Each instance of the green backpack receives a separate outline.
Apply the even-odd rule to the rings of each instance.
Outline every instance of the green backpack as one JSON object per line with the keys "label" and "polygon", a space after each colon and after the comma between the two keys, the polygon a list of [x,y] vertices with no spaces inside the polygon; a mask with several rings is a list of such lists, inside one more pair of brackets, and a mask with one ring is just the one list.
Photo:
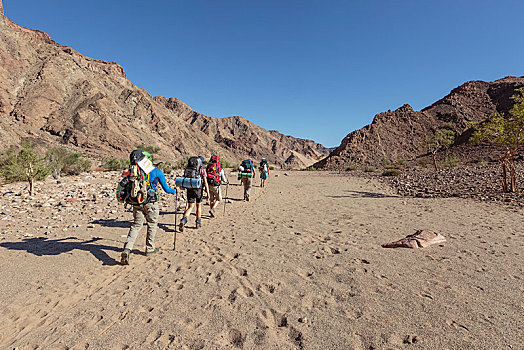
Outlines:
{"label": "green backpack", "polygon": [[150,181],[150,173],[146,173],[138,164],[144,164],[147,166],[152,166],[152,157],[148,152],[141,150],[134,150],[130,156],[130,165],[129,169],[124,170],[122,179],[118,184],[116,191],[116,197],[119,202],[134,205],[141,205],[158,201],[158,193],[153,188]]}

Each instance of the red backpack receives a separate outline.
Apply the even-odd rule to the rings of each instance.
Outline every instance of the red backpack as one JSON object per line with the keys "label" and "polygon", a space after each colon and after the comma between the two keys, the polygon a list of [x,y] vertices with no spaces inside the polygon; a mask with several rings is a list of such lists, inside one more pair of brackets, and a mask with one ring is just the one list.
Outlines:
{"label": "red backpack", "polygon": [[220,161],[220,157],[218,156],[212,156],[206,168],[207,176],[208,183],[213,186],[219,186],[221,177],[220,174],[222,170],[222,167]]}

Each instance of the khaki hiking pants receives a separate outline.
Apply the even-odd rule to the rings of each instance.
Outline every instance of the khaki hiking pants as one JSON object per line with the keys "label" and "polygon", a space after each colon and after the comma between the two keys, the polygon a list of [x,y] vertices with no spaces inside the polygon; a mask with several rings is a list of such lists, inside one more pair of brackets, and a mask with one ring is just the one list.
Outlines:
{"label": "khaki hiking pants", "polygon": [[210,196],[209,201],[211,202],[215,202],[222,201],[221,185],[217,186],[209,185],[209,192]]}
{"label": "khaki hiking pants", "polygon": [[154,241],[157,229],[157,225],[159,216],[159,203],[158,202],[150,203],[140,206],[133,206],[133,216],[134,220],[129,231],[124,248],[132,251],[137,236],[145,221],[147,222],[146,248],[146,252],[154,251],[155,248]]}
{"label": "khaki hiking pants", "polygon": [[249,200],[251,190],[252,186],[252,178],[244,177],[243,178],[242,176],[241,181],[244,187],[244,198],[245,200]]}

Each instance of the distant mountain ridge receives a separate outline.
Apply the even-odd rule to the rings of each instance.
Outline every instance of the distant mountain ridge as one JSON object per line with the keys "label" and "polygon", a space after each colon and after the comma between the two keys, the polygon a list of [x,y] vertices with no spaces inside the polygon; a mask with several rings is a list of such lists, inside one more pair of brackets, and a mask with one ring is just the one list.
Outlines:
{"label": "distant mountain ridge", "polygon": [[[494,113],[506,113],[513,105],[511,98],[515,93],[515,89],[524,87],[524,77],[506,77],[493,82],[475,81],[467,82],[452,90],[448,95],[420,111],[414,111],[412,107],[406,104],[395,110],[377,114],[371,124],[350,133],[343,139],[339,147],[332,151],[329,156],[314,164],[315,167],[326,169],[344,169],[349,166],[380,166],[386,161],[411,160],[426,153],[422,148],[428,136],[432,135],[436,129],[444,126],[452,128],[457,134],[455,146],[465,146],[471,134],[468,122],[472,121],[476,122],[485,120]],[[481,157],[477,153],[483,149],[469,147],[468,153],[470,157]]]}
{"label": "distant mountain ridge", "polygon": [[186,104],[176,98],[152,97],[147,91],[132,84],[120,64],[88,58],[69,47],[55,43],[47,33],[19,26],[3,15],[3,4],[0,0],[0,122],[0,136],[4,148],[27,138],[46,145],[62,144],[95,157],[127,157],[129,151],[140,143],[161,148],[160,156],[171,160],[197,154],[208,156],[215,153],[233,162],[249,157],[256,159],[266,157],[272,163],[294,168],[304,167],[326,156],[329,151],[323,146],[310,140],[295,138],[261,128],[241,117],[215,118],[202,115],[194,111]]}

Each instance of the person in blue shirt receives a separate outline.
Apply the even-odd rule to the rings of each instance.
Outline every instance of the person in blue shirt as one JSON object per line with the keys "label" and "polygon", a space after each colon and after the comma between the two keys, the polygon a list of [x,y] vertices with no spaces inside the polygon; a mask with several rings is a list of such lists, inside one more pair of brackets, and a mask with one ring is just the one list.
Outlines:
{"label": "person in blue shirt", "polygon": [[[133,223],[129,231],[123,251],[121,254],[121,264],[128,265],[130,254],[133,248],[137,236],[145,221],[147,224],[146,247],[146,256],[150,256],[158,251],[154,244],[159,215],[159,208],[158,183],[166,193],[172,194],[176,194],[178,190],[169,187],[166,181],[163,171],[155,167],[149,174],[149,182],[151,186],[148,192],[148,198],[152,198],[145,203],[147,204],[137,205],[133,205]],[[152,156],[147,152],[143,153],[152,161]]]}

